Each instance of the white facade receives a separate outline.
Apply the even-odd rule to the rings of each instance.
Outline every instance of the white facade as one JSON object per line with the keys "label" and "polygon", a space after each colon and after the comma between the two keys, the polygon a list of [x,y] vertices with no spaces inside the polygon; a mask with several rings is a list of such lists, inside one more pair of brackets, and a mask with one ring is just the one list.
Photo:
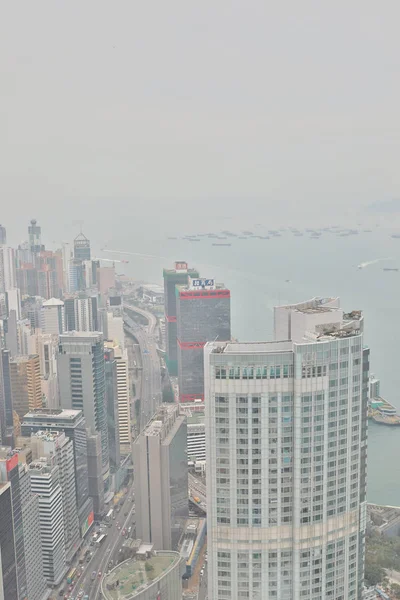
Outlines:
{"label": "white facade", "polygon": [[56,298],[52,298],[43,303],[40,316],[42,333],[47,334],[51,334],[58,335],[64,332],[65,328],[64,309],[64,302]]}
{"label": "white facade", "polygon": [[0,292],[5,292],[11,289],[17,288],[16,275],[15,255],[13,249],[4,245],[0,245]]}
{"label": "white facade", "polygon": [[191,423],[188,418],[187,431],[187,456],[189,461],[206,461],[206,446],[205,423],[203,422]]}
{"label": "white facade", "polygon": [[[366,522],[366,403],[364,399],[362,317],[359,311],[341,316],[334,306],[331,315],[332,326],[326,327],[325,306],[321,306],[322,325],[307,323],[308,332],[302,340],[290,341],[263,343],[208,343],[205,348],[207,478],[208,594],[213,600],[240,599],[269,600],[357,600],[361,597],[363,578],[364,540]],[[314,300],[314,308],[318,312],[319,300]]]}
{"label": "white facade", "polygon": [[30,321],[27,319],[17,322],[17,334],[18,354],[23,355],[31,355],[36,353],[36,338],[34,333],[31,327]]}
{"label": "white facade", "polygon": [[44,458],[32,462],[29,466],[32,493],[37,494],[39,501],[39,517],[44,575],[49,584],[57,585],[62,581],[67,569],[65,550],[63,509],[62,490],[59,481],[59,467]]}
{"label": "white facade", "polygon": [[89,297],[85,297],[83,298],[75,298],[75,315],[76,331],[94,331],[93,320],[92,303],[92,299]]}
{"label": "white facade", "polygon": [[34,432],[31,436],[31,444],[33,459],[35,460],[44,457],[54,457],[59,468],[59,480],[62,491],[62,496],[64,527],[64,535],[66,558],[68,562],[70,561],[78,549],[80,536],[79,523],[77,508],[73,441],[66,437],[65,433],[61,431],[47,431]]}
{"label": "white facade", "polygon": [[120,346],[123,351],[125,347],[124,327],[123,318],[122,316],[116,316],[111,312],[107,312],[107,339]]}
{"label": "white facade", "polygon": [[35,335],[36,343],[36,348],[35,353],[39,355],[41,379],[41,387],[45,405],[49,408],[57,408],[59,405],[59,398],[57,372],[57,364],[58,336],[49,334],[38,333]]}
{"label": "white facade", "polygon": [[131,450],[131,429],[130,406],[129,364],[128,361],[128,354],[126,349],[121,349],[121,347],[109,342],[105,342],[105,347],[112,348],[114,352],[114,357],[116,362],[117,380],[118,421],[120,448],[121,453],[125,454]]}

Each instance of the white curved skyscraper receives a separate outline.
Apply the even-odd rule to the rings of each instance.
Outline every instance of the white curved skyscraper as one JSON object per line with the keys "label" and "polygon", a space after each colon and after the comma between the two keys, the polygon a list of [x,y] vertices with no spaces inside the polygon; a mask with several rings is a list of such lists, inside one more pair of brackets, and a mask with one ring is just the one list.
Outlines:
{"label": "white curved skyscraper", "polygon": [[364,554],[366,466],[368,350],[363,349],[363,319],[360,311],[344,314],[337,299],[314,299],[299,305],[275,308],[275,336],[283,340],[266,343],[208,343],[205,348],[208,562],[209,577],[208,596],[214,600],[236,599],[275,600],[360,600],[362,587]]}

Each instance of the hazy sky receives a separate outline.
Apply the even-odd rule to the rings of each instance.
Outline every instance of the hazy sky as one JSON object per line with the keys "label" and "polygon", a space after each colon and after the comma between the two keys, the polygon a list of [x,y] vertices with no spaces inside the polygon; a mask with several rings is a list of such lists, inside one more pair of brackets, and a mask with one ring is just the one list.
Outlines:
{"label": "hazy sky", "polygon": [[33,215],[49,226],[51,219],[70,224],[81,212],[86,221],[96,208],[106,220],[111,201],[122,218],[147,212],[181,210],[184,205],[192,214],[200,207],[215,212],[264,209],[271,214],[326,208],[356,206],[400,196],[399,142],[400,70],[399,1],[283,1],[167,1],[37,0],[29,2],[3,2],[0,25],[0,166],[1,222],[15,229]]}

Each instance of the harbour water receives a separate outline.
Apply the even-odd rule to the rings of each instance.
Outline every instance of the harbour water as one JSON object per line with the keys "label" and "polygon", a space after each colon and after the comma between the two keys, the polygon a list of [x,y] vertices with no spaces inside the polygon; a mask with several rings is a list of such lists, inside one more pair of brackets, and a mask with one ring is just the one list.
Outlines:
{"label": "harbour water", "polygon": [[[299,236],[283,230],[281,236],[270,239],[229,239],[231,246],[215,247],[212,239],[201,237],[199,244],[180,239],[183,235],[227,229],[238,232],[248,228],[260,235],[267,235],[270,225],[247,225],[232,222],[196,229],[188,224],[186,231],[154,231],[151,239],[138,232],[137,236],[119,236],[118,241],[110,241],[108,247],[151,256],[123,255],[131,261],[125,266],[125,274],[154,283],[162,281],[162,268],[171,266],[174,260],[185,260],[200,269],[202,275],[222,281],[232,290],[232,334],[241,340],[259,340],[272,338],[272,309],[275,304],[301,301],[310,297],[337,295],[341,297],[343,307],[347,309],[362,309],[365,317],[365,343],[371,347],[371,369],[381,380],[381,394],[400,409],[400,371],[398,367],[400,327],[399,320],[400,298],[400,272],[383,270],[383,266],[400,267],[400,239],[392,238],[391,231],[375,228],[370,232],[363,232],[364,226],[358,235],[340,236],[332,232],[324,232],[319,239],[312,239],[310,232]],[[370,424],[368,462],[368,499],[372,502],[400,505],[400,429]],[[364,269],[356,268],[360,263],[369,263]],[[391,259],[384,262],[374,262],[380,258]],[[179,239],[166,239],[169,235]]]}

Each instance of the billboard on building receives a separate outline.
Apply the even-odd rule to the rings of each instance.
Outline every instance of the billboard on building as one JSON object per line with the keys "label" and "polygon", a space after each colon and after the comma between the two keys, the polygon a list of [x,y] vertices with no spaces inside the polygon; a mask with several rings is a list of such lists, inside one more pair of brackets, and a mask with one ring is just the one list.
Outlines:
{"label": "billboard on building", "polygon": [[91,511],[88,516],[86,520],[84,522],[81,528],[81,537],[85,537],[84,536],[93,523],[94,519],[94,513],[95,512]]}

